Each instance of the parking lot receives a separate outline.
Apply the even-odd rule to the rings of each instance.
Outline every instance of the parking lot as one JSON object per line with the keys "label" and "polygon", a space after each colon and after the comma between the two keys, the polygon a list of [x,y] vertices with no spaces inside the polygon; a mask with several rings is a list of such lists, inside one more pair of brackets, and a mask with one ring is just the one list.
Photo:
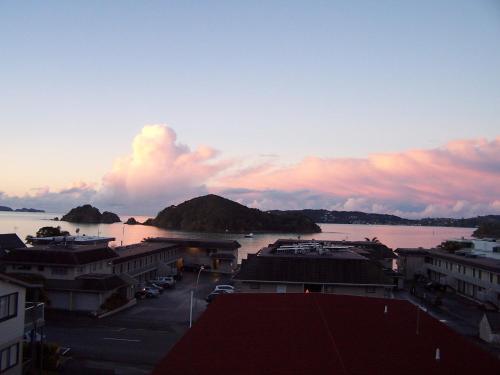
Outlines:
{"label": "parking lot", "polygon": [[[190,292],[194,289],[197,274],[185,272],[182,280],[177,283],[175,288],[165,290],[158,298],[150,298],[137,301],[137,305],[111,316],[101,319],[95,319],[84,316],[61,314],[48,314],[45,330],[47,341],[57,343],[62,346],[71,348],[69,353],[70,358],[64,365],[64,373],[81,373],[77,370],[84,366],[102,369],[114,369],[117,374],[132,374],[149,373],[154,366],[182,336],[189,327]],[[229,282],[227,276],[202,272],[195,294],[194,315],[195,320],[208,306],[204,299],[216,285]],[[87,368],[84,373],[92,373]]]}

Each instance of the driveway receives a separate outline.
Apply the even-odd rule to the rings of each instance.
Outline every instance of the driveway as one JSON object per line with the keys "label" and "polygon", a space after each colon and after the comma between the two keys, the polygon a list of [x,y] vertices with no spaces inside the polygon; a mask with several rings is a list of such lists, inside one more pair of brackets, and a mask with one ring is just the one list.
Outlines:
{"label": "driveway", "polygon": [[156,299],[138,300],[136,305],[124,311],[102,319],[95,319],[84,316],[64,314],[48,314],[45,332],[48,341],[57,343],[62,346],[71,348],[70,354],[71,358],[65,366],[67,373],[75,374],[75,368],[86,366],[102,369],[115,369],[116,374],[132,374],[149,373],[155,365],[183,335],[189,327],[190,292],[195,289],[194,308],[194,320],[208,307],[204,299],[213,289],[215,285],[228,282],[227,276],[202,272],[197,289],[195,286],[197,274],[185,272],[183,278],[174,288],[166,290]]}

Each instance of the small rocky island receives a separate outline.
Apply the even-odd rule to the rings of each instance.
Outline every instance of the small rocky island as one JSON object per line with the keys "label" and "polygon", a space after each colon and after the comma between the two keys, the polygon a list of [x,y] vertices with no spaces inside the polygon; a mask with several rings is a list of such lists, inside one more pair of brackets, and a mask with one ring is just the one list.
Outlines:
{"label": "small rocky island", "polygon": [[125,221],[124,224],[131,225],[137,225],[141,224],[141,223],[137,221],[134,217],[131,217]]}
{"label": "small rocky island", "polygon": [[151,225],[166,229],[207,232],[225,232],[240,233],[257,232],[308,233],[316,233],[321,232],[321,228],[309,218],[302,214],[284,212],[279,214],[260,211],[254,208],[250,208],[225,198],[211,194],[189,200],[177,206],[170,206],[161,211],[154,219],[145,221],[144,225]]}
{"label": "small rocky island", "polygon": [[121,222],[120,218],[116,214],[111,212],[105,211],[101,213],[98,208],[94,207],[89,204],[87,204],[72,209],[59,220],[76,223],[101,224],[99,223],[108,224]]}

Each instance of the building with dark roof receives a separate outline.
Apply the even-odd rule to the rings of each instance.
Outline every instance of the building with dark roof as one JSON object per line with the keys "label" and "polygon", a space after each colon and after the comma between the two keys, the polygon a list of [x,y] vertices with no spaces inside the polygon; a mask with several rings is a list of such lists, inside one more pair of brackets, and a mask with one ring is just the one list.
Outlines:
{"label": "building with dark roof", "polygon": [[125,274],[133,278],[139,283],[154,279],[159,276],[163,276],[176,275],[182,264],[180,260],[182,255],[181,246],[175,243],[151,242],[142,242],[140,243],[117,247],[114,249],[118,255],[118,258],[113,259],[113,273],[118,274]]}
{"label": "building with dark roof", "polygon": [[482,256],[468,250],[449,251],[441,248],[425,249],[396,249],[395,251],[398,255],[398,269],[408,281],[422,276],[467,297],[478,301],[491,303],[500,308],[500,259]]}
{"label": "building with dark roof", "polygon": [[346,243],[337,243],[333,241],[301,241],[279,240],[267,247],[262,249],[256,254],[250,254],[242,263],[240,269],[234,277],[235,285],[239,291],[256,293],[260,292],[301,293],[305,291],[383,297],[389,295],[394,285],[391,276],[386,273],[383,267],[379,262],[360,254],[367,251]]}
{"label": "building with dark roof", "polygon": [[259,374],[279,375],[302,374],[329,375],[333,374],[354,375],[392,374],[396,375],[489,374],[500,374],[500,361],[407,301],[399,300],[307,293],[297,294],[229,294],[219,296],[208,308],[195,324],[155,368],[153,375],[174,374],[182,375],[207,374],[218,374],[250,375]]}
{"label": "building with dark roof", "polygon": [[0,234],[0,254],[2,254],[2,251],[7,250],[26,247],[26,246],[22,240],[14,233],[9,233],[5,234]]}
{"label": "building with dark roof", "polygon": [[73,311],[99,312],[107,300],[113,296],[117,296],[125,301],[133,300],[134,294],[133,284],[127,278],[113,274],[113,259],[118,258],[118,254],[104,243],[98,243],[94,245],[79,245],[69,242],[58,242],[49,244],[8,250],[0,259],[6,273],[20,277],[25,280],[32,280],[42,284],[47,298],[47,307],[52,308]]}
{"label": "building with dark roof", "polygon": [[203,265],[205,272],[213,272],[231,274],[236,270],[238,261],[238,250],[241,246],[236,240],[219,240],[188,238],[177,238],[158,237],[154,238],[148,238],[144,241],[152,243],[177,244],[182,255],[183,266],[187,268],[198,268]]}

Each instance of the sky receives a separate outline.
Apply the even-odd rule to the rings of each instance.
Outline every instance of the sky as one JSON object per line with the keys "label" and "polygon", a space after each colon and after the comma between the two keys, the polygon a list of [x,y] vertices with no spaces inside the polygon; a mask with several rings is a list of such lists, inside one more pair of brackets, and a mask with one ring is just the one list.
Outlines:
{"label": "sky", "polygon": [[59,212],[85,202],[126,214],[154,214],[163,208],[201,194],[216,193],[260,209],[325,208],[399,214],[404,217],[445,216],[461,217],[500,212],[500,2],[496,0],[372,1],[72,1],[4,1],[0,3],[0,205],[29,206]]}

